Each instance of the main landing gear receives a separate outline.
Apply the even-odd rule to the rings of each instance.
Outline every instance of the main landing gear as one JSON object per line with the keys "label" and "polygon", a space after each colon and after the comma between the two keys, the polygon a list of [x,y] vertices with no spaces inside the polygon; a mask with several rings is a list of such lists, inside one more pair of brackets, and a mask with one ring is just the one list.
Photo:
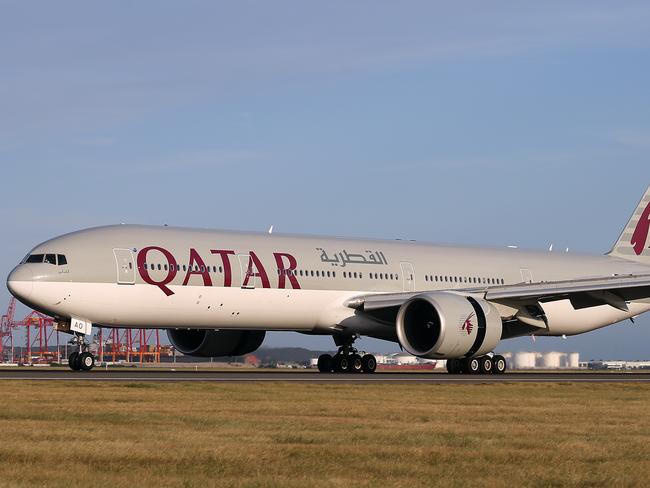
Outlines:
{"label": "main landing gear", "polygon": [[456,359],[451,359],[447,360],[447,371],[451,374],[461,374],[465,373],[470,374],[504,374],[508,366],[505,359],[502,355],[495,355],[493,356],[484,356],[472,358]]}
{"label": "main landing gear", "polygon": [[95,357],[89,350],[89,345],[81,335],[75,335],[70,342],[73,346],[78,346],[79,350],[71,353],[68,358],[68,364],[71,369],[75,371],[90,371],[95,365]]}
{"label": "main landing gear", "polygon": [[375,372],[377,364],[376,358],[371,354],[362,354],[352,346],[356,336],[342,338],[335,338],[335,342],[340,346],[338,351],[333,357],[329,354],[323,354],[319,356],[317,365],[320,373],[364,373],[369,374]]}

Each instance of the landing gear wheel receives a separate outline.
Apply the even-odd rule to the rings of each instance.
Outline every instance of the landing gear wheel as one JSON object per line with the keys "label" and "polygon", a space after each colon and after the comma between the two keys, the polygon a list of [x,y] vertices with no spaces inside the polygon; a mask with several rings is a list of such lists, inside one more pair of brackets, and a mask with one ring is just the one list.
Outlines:
{"label": "landing gear wheel", "polygon": [[504,374],[507,368],[507,364],[506,361],[504,357],[500,355],[496,355],[492,357],[492,366],[493,364],[492,372],[495,374]]}
{"label": "landing gear wheel", "polygon": [[361,373],[363,369],[362,357],[358,354],[357,355],[356,353],[349,356],[350,366],[350,372],[355,373]]}
{"label": "landing gear wheel", "polygon": [[79,352],[73,352],[69,355],[68,360],[68,364],[71,370],[77,371],[80,370],[80,366],[78,360],[79,356]]}
{"label": "landing gear wheel", "polygon": [[333,357],[329,354],[321,354],[318,359],[317,365],[319,372],[324,373],[331,373],[333,368]]}
{"label": "landing gear wheel", "polygon": [[93,368],[95,364],[95,360],[94,355],[89,352],[83,352],[77,357],[77,362],[80,367],[80,369],[85,371],[89,371]]}
{"label": "landing gear wheel", "polygon": [[334,371],[340,373],[346,373],[350,372],[351,365],[349,356],[340,354],[336,354],[334,358]]}
{"label": "landing gear wheel", "polygon": [[361,359],[362,365],[362,369],[364,373],[370,374],[375,372],[377,365],[376,358],[371,354],[365,354]]}
{"label": "landing gear wheel", "polygon": [[458,374],[462,373],[462,363],[460,360],[456,359],[448,359],[446,363],[447,372],[450,374]]}
{"label": "landing gear wheel", "polygon": [[468,358],[465,360],[465,364],[464,371],[471,374],[476,374],[480,373],[480,365],[479,358]]}
{"label": "landing gear wheel", "polygon": [[488,356],[484,356],[480,358],[479,359],[479,369],[481,374],[488,374],[492,373],[493,365],[492,360],[493,359]]}

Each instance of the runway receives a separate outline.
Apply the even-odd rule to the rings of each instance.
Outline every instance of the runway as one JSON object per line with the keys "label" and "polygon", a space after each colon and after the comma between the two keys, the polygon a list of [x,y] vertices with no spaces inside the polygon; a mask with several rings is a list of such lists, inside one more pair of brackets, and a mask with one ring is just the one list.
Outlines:
{"label": "runway", "polygon": [[594,373],[590,372],[574,373],[563,372],[559,373],[507,373],[503,375],[452,375],[444,373],[400,372],[379,372],[370,375],[360,374],[356,375],[326,374],[308,371],[286,372],[249,370],[251,371],[234,371],[152,370],[143,369],[123,370],[107,370],[97,369],[90,372],[78,372],[59,369],[51,370],[36,368],[0,369],[0,380],[59,381],[140,382],[192,382],[237,383],[294,382],[307,383],[356,383],[361,384],[396,383],[465,384],[524,383],[628,383],[633,382],[650,383],[650,373]]}

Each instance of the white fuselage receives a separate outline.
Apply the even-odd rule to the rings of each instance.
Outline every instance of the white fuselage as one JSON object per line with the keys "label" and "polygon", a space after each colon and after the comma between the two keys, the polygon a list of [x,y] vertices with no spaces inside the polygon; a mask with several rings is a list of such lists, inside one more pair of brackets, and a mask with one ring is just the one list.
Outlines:
{"label": "white fuselage", "polygon": [[[30,256],[65,255],[65,264],[42,262],[23,262],[8,279],[11,292],[30,306],[61,319],[78,318],[100,325],[114,327],[242,329],[287,330],[315,333],[331,333],[342,324],[361,333],[393,340],[395,335],[388,327],[346,305],[356,297],[372,294],[445,290],[470,290],[473,294],[495,287],[526,282],[541,282],[650,272],[650,268],[641,264],[611,257],[501,249],[443,246],[400,241],[381,241],[202,230],[143,226],[111,226],[76,232],[45,242],[31,251]],[[549,328],[538,333],[553,335],[576,334],[614,323],[650,310],[649,300],[633,301],[626,312],[606,305],[575,310],[568,299],[539,304],[549,318]]]}

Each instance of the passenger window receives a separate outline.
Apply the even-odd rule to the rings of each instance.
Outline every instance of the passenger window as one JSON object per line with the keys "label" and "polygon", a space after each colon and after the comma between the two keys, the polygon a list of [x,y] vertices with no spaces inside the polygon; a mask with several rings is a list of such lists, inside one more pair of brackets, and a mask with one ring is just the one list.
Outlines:
{"label": "passenger window", "polygon": [[159,263],[157,266],[158,271],[159,270],[161,270],[161,266]]}
{"label": "passenger window", "polygon": [[57,257],[58,265],[67,265],[67,260],[65,255],[59,254]]}
{"label": "passenger window", "polygon": [[344,271],[343,273],[343,277],[346,278],[347,276],[347,272]]}
{"label": "passenger window", "polygon": [[393,274],[390,274],[390,278],[392,281],[393,278]]}
{"label": "passenger window", "polygon": [[334,271],[332,271],[332,277],[336,278],[334,277],[336,277],[336,272]]}

